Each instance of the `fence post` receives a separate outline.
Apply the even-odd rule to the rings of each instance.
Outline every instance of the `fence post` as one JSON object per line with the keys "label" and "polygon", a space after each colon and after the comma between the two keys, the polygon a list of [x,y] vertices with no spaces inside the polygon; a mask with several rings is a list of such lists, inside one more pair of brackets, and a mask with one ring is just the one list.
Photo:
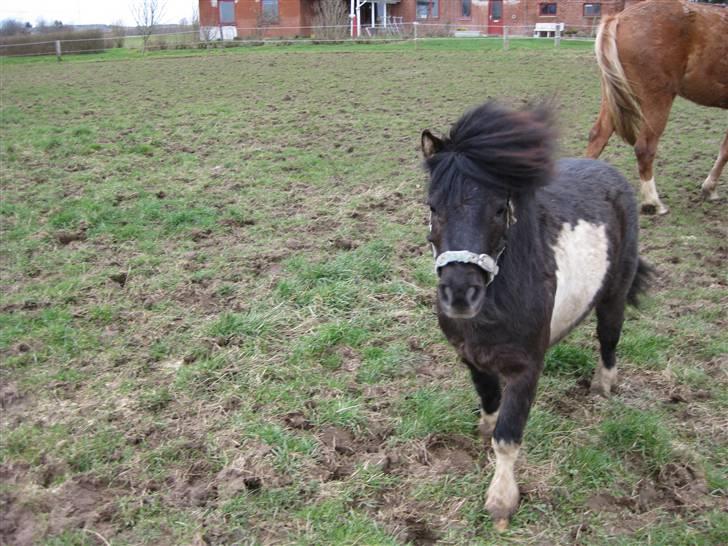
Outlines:
{"label": "fence post", "polygon": [[560,27],[558,23],[557,23],[555,31],[555,47],[559,47],[560,46],[561,34]]}
{"label": "fence post", "polygon": [[504,26],[503,29],[503,48],[504,50],[508,50],[509,46],[509,38],[508,33],[509,31],[508,26]]}
{"label": "fence post", "polygon": [[417,33],[417,29],[419,24],[416,20],[415,22],[414,20],[413,25],[414,41],[415,45],[415,49],[417,49],[417,39],[418,41]]}
{"label": "fence post", "polygon": [[55,40],[55,50],[58,62],[59,60],[59,63],[62,59],[61,41],[59,40]]}

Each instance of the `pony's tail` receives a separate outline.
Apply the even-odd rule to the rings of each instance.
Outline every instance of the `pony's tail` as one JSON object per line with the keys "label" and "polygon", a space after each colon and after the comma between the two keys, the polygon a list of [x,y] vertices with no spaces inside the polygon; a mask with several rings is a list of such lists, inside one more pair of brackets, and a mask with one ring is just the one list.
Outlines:
{"label": "pony's tail", "polygon": [[608,16],[601,24],[595,44],[596,59],[601,70],[602,92],[616,133],[628,143],[634,145],[643,120],[640,104],[627,79],[619,57],[616,39],[618,20],[617,16]]}
{"label": "pony's tail", "polygon": [[627,295],[627,302],[632,306],[637,307],[639,303],[639,299],[640,295],[646,292],[649,286],[651,280],[655,273],[655,269],[641,258],[639,258],[637,270],[634,278]]}

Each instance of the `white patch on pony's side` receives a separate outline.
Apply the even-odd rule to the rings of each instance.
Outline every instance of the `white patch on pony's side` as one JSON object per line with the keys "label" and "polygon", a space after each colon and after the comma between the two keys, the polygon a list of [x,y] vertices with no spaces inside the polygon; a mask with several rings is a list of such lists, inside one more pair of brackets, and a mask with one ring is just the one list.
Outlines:
{"label": "white patch on pony's side", "polygon": [[557,283],[551,322],[550,344],[553,344],[567,334],[587,312],[602,285],[609,266],[608,251],[608,242],[605,224],[596,225],[580,219],[575,227],[565,222],[553,248],[556,264],[556,275]]}

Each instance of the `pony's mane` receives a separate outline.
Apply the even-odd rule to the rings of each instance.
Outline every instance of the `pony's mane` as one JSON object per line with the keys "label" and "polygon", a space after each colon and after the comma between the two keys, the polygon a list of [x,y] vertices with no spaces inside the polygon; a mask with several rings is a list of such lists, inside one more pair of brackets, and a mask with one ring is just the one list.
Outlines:
{"label": "pony's mane", "polygon": [[552,175],[555,137],[552,127],[550,109],[545,105],[531,106],[523,110],[511,110],[493,102],[488,102],[465,113],[451,128],[449,135],[440,140],[436,151],[426,162],[432,181],[439,187],[432,187],[431,191],[452,200],[459,192],[462,180],[467,178],[477,182],[488,189],[515,195],[527,193],[548,183]]}

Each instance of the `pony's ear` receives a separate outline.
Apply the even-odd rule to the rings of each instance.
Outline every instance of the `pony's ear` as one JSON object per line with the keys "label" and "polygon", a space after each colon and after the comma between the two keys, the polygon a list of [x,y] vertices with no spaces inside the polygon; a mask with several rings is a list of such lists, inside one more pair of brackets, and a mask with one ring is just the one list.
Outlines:
{"label": "pony's ear", "polygon": [[438,152],[443,148],[443,141],[432,134],[429,130],[424,130],[421,136],[421,140],[422,152],[425,159],[428,159]]}

